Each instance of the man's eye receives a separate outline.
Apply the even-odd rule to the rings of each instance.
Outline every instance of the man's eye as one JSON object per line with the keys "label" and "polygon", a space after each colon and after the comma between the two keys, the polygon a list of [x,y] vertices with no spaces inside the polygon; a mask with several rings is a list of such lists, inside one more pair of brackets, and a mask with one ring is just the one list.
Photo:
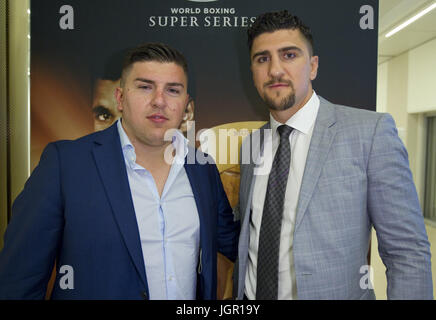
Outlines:
{"label": "man's eye", "polygon": [[98,120],[101,121],[108,121],[111,117],[111,115],[106,113],[104,114],[102,114],[98,115]]}
{"label": "man's eye", "polygon": [[151,89],[151,86],[143,85],[138,87],[141,89],[143,89],[147,90]]}
{"label": "man's eye", "polygon": [[181,92],[179,91],[181,90],[173,88],[169,88],[168,91],[168,92],[173,95],[177,95]]}
{"label": "man's eye", "polygon": [[106,108],[102,106],[98,106],[93,108],[95,119],[99,121],[106,122],[112,119],[113,116],[111,112]]}
{"label": "man's eye", "polygon": [[268,61],[268,57],[264,56],[262,56],[258,58],[257,61],[259,63],[263,63]]}
{"label": "man's eye", "polygon": [[296,54],[292,52],[289,52],[284,54],[285,59],[292,59],[296,57]]}

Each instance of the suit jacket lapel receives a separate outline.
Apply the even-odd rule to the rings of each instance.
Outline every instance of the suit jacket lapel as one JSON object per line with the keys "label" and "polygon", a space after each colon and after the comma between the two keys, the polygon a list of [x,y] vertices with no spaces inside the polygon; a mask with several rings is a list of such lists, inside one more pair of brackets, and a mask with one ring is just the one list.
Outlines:
{"label": "suit jacket lapel", "polygon": [[328,155],[331,145],[336,133],[336,128],[334,125],[336,121],[335,112],[330,102],[320,97],[320,105],[311,140],[310,146],[308,152],[305,169],[301,186],[297,210],[295,231],[297,229],[303,218],[312,195],[321,173],[321,171]]}
{"label": "suit jacket lapel", "polygon": [[109,128],[96,135],[95,144],[93,152],[96,164],[98,170],[109,200],[113,210],[112,211],[130,255],[139,274],[147,289],[148,289],[145,272],[144,262],[138,228],[126,169],[119,136],[116,123]]}
{"label": "suit jacket lapel", "polygon": [[[254,176],[256,165],[256,163],[259,163],[259,158],[262,156],[264,148],[264,136],[265,138],[264,129],[270,129],[270,123],[268,122],[258,130],[255,134],[259,134],[259,139],[255,138],[253,140],[253,134],[248,137],[252,140],[247,141],[250,145],[250,150],[245,151],[250,153],[249,158],[250,160],[248,164],[241,164],[247,167],[243,170],[241,170],[241,178],[240,185],[244,189],[240,193],[240,197],[245,197],[240,201],[241,206],[240,210],[242,224],[245,218],[251,218],[246,214],[251,206],[252,197],[254,182],[255,181]],[[245,160],[242,156],[241,161]]]}
{"label": "suit jacket lapel", "polygon": [[[185,162],[184,167],[190,183],[194,197],[199,217],[200,227],[200,247],[203,248],[207,245],[208,230],[210,230],[210,221],[208,211],[208,207],[207,201],[212,201],[205,191],[209,189],[202,186],[202,181],[204,184],[205,178],[201,176],[205,172],[202,170],[198,170],[199,165],[196,160],[194,164],[188,164],[188,159],[189,160],[196,159],[191,156],[196,153],[196,149],[189,147],[188,152],[191,154],[185,158]],[[206,249],[205,253],[209,252]]]}
{"label": "suit jacket lapel", "polygon": [[[236,266],[236,271],[239,276],[235,279],[235,286],[234,291],[240,299],[242,297],[243,293],[244,284],[247,264],[248,254],[249,238],[250,234],[249,230],[250,212],[253,195],[253,189],[255,181],[254,175],[257,162],[258,163],[263,152],[264,146],[265,129],[270,129],[270,123],[268,122],[255,133],[250,135],[244,143],[248,143],[250,147],[249,150],[243,150],[243,152],[249,152],[249,155],[241,155],[241,174],[239,198],[239,212],[241,223],[241,228],[239,242],[238,255],[239,262]],[[256,135],[259,134],[259,138],[253,138],[253,135]],[[249,159],[248,163],[244,163]]]}

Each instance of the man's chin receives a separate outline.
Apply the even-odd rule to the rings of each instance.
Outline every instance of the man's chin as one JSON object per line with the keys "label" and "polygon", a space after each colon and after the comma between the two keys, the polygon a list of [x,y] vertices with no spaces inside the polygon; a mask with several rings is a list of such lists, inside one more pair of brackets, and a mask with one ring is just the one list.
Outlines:
{"label": "man's chin", "polygon": [[166,141],[162,138],[163,139],[148,139],[147,141],[143,141],[142,143],[150,147],[158,148],[162,147],[166,147],[167,145],[171,143],[171,141]]}
{"label": "man's chin", "polygon": [[279,111],[283,111],[287,110],[291,108],[295,105],[295,98],[293,97],[289,97],[282,99],[279,100],[281,101],[277,101],[268,97],[264,97],[264,100],[270,110]]}
{"label": "man's chin", "polygon": [[163,147],[171,142],[171,138],[169,138],[170,140],[168,141],[165,140],[165,136],[164,132],[160,132],[152,133],[149,132],[148,134],[144,135],[139,139],[141,144],[145,146],[152,147]]}
{"label": "man's chin", "polygon": [[289,105],[283,106],[279,106],[268,104],[269,109],[273,111],[284,111],[289,109],[293,107],[293,105],[287,106]]}

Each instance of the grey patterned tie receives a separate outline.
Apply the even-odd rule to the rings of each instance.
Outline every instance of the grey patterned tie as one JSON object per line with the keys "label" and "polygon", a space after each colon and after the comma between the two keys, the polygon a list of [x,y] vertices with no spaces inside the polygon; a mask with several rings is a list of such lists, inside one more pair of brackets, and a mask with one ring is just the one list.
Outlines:
{"label": "grey patterned tie", "polygon": [[257,267],[256,300],[277,300],[278,296],[278,267],[281,229],[285,194],[290,164],[290,158],[291,152],[290,148],[289,137],[293,129],[286,125],[282,125],[277,128],[280,135],[280,143],[274,158],[269,176],[262,217],[259,240]]}

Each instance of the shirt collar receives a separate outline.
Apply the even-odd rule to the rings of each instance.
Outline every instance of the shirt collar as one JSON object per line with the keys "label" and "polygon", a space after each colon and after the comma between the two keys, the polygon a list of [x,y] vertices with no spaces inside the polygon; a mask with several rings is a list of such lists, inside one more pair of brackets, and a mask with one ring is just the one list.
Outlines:
{"label": "shirt collar", "polygon": [[120,138],[120,140],[123,151],[127,149],[134,148],[130,141],[130,140],[124,130],[121,123],[121,118],[117,120],[117,127]]}
{"label": "shirt collar", "polygon": [[[289,119],[287,120],[285,124],[304,134],[308,134],[312,126],[314,125],[318,111],[320,103],[320,101],[314,89],[311,97],[304,106]],[[270,122],[273,136],[276,136],[277,128],[282,124],[274,119],[270,112]]]}
{"label": "shirt collar", "polygon": [[[117,122],[117,128],[119,133],[121,145],[123,152],[124,156],[130,161],[136,162],[136,156],[135,149],[129,138],[126,133],[121,123],[122,121],[121,117]],[[176,151],[176,158],[180,159],[184,159],[188,152],[188,146],[189,140],[185,138],[183,134],[178,130],[173,130],[172,143],[173,146]]]}

